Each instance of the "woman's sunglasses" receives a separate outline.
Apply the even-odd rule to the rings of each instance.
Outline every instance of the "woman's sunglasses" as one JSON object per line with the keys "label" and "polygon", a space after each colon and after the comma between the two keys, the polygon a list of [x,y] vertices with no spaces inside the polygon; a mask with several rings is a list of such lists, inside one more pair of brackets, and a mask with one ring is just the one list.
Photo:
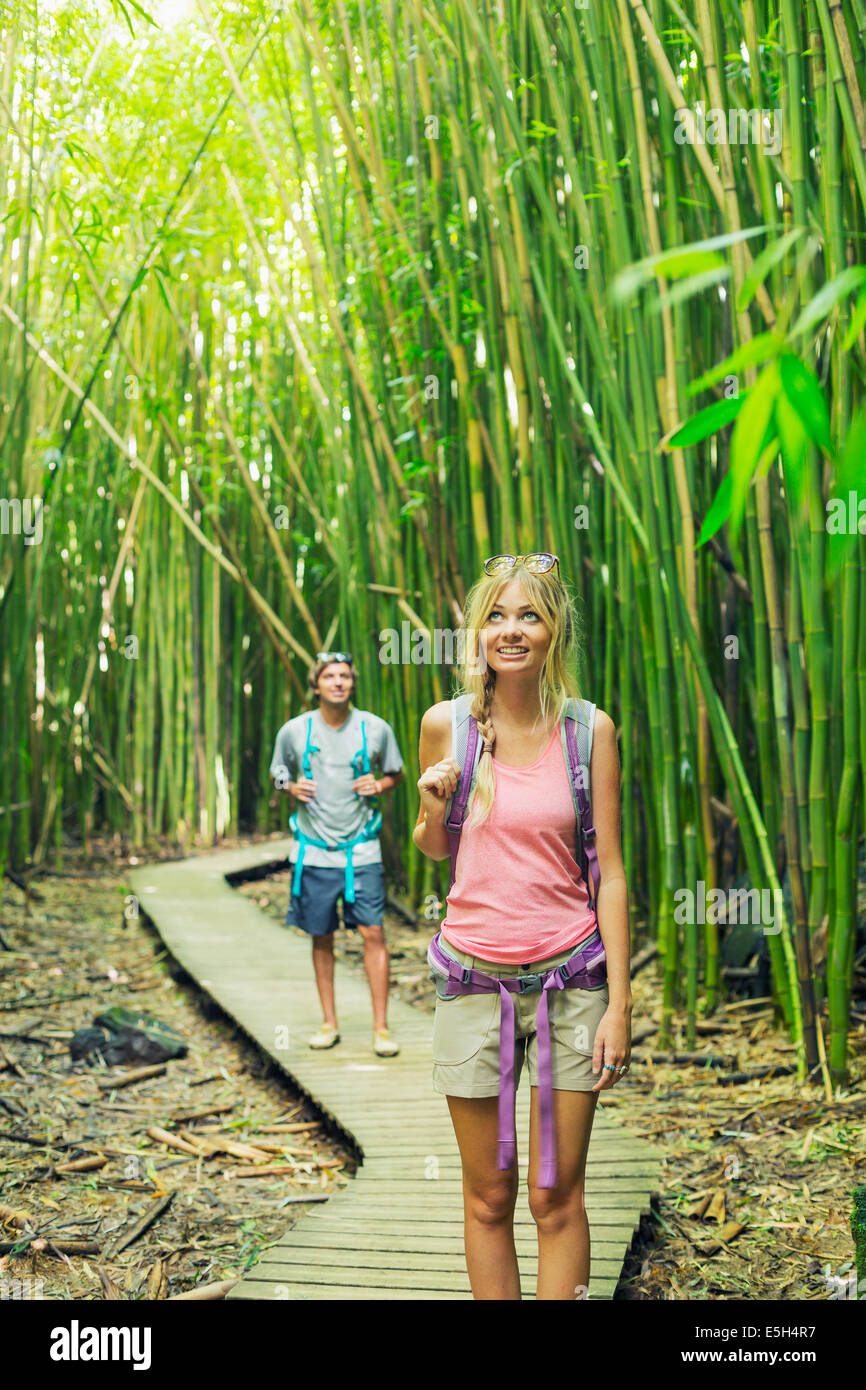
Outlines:
{"label": "woman's sunglasses", "polygon": [[533,553],[525,555],[500,555],[488,558],[484,563],[484,570],[487,575],[494,575],[505,572],[513,568],[520,561],[528,572],[537,573],[546,573],[559,566],[558,557],[550,553]]}
{"label": "woman's sunglasses", "polygon": [[330,652],[318,652],[316,655],[316,661],[325,661],[330,662],[335,661],[352,663],[352,653],[343,651],[334,651]]}

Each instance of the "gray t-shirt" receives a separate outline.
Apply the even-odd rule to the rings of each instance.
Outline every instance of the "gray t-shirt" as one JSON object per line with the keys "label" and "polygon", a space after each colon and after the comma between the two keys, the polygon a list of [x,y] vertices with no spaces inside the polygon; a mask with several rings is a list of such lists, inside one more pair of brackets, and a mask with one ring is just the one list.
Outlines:
{"label": "gray t-shirt", "polygon": [[[302,758],[311,722],[310,742],[318,750],[310,753],[311,777],[317,784],[316,795],[310,802],[296,802],[299,829],[307,835],[333,842],[353,838],[360,833],[371,816],[371,798],[359,796],[352,788],[352,781],[362,773],[353,771],[352,761],[362,748],[362,720],[365,728],[367,750],[371,771],[377,776],[399,772],[404,763],[391,726],[378,716],[367,711],[353,708],[340,728],[331,728],[322,718],[318,709],[299,715],[285,723],[277,733],[270,771],[271,778],[286,782],[302,777]],[[346,868],[346,850],[327,850],[307,844],[303,864],[318,867]],[[354,846],[353,861],[354,866],[382,863],[379,836]],[[291,846],[290,863],[296,863],[299,846],[296,838]]]}

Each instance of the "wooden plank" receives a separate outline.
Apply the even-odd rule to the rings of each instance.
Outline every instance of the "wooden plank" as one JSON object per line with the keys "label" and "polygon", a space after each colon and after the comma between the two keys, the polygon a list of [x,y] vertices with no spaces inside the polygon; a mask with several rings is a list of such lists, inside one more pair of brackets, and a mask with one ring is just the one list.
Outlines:
{"label": "wooden plank", "polygon": [[[403,1130],[403,1153],[422,1153],[426,1138],[424,1134],[416,1135],[412,1126],[414,1111],[403,1106],[403,1111],[394,1116],[380,1115],[373,1116],[373,1123],[367,1116],[367,1126],[375,1129],[386,1126],[390,1130]],[[588,1149],[588,1159],[607,1158],[622,1138],[616,1131],[600,1130],[594,1127]],[[642,1151],[638,1146],[629,1144],[622,1157],[659,1165],[661,1161],[659,1154],[648,1149]],[[341,1112],[341,1124],[351,1115],[357,1121],[363,1118],[363,1107],[357,1101],[346,1105]],[[528,1140],[529,1126],[521,1123],[521,1117],[518,1112],[517,1132],[518,1148],[522,1148],[523,1141]],[[443,1121],[443,1126],[454,1136],[454,1148],[456,1153],[457,1146],[452,1123],[448,1114],[437,1117]],[[368,1140],[368,1148],[376,1148],[375,1137]]]}
{"label": "wooden plank", "polygon": [[[269,1263],[281,1264],[301,1261],[325,1264],[331,1259],[338,1263],[390,1268],[415,1268],[419,1257],[436,1261],[432,1268],[466,1268],[463,1245],[452,1237],[398,1237],[391,1232],[386,1236],[361,1236],[355,1231],[341,1239],[335,1234],[329,1239],[323,1235],[310,1234],[302,1239],[299,1232],[293,1240],[289,1234],[282,1242],[268,1247],[265,1253]],[[622,1258],[622,1243],[614,1240],[604,1241],[593,1240],[592,1245],[592,1260]],[[532,1269],[537,1263],[537,1242],[527,1237],[515,1243],[523,1268]],[[451,1262],[439,1264],[440,1260]]]}
{"label": "wooden plank", "polygon": [[[432,1254],[449,1254],[457,1247],[462,1258],[462,1226],[457,1226],[448,1234],[429,1234],[429,1228],[422,1228],[424,1234],[400,1235],[394,1227],[372,1229],[363,1234],[356,1229],[328,1232],[318,1228],[314,1231],[307,1231],[304,1227],[295,1228],[282,1237],[279,1243],[269,1246],[267,1252],[269,1259],[279,1262],[280,1252],[285,1249],[306,1249],[320,1251],[352,1249],[368,1251],[391,1252],[395,1255],[406,1253],[428,1251]],[[531,1257],[537,1253],[537,1239],[527,1236],[516,1236],[517,1251]],[[613,1249],[615,1242],[604,1242]]]}
{"label": "wooden plank", "polygon": [[[393,1240],[399,1243],[402,1238],[424,1240],[446,1239],[462,1243],[464,1226],[462,1218],[431,1216],[428,1221],[405,1219],[397,1216],[388,1221],[359,1213],[356,1217],[346,1216],[328,1225],[318,1220],[314,1224],[306,1217],[281,1238],[280,1244],[290,1242],[309,1230],[309,1239],[325,1241],[329,1233],[340,1239],[344,1237],[356,1237],[360,1240],[367,1236],[375,1241]],[[636,1227],[624,1216],[615,1216],[609,1220],[591,1224],[591,1238],[594,1248],[597,1243],[631,1241]],[[533,1223],[516,1227],[515,1241],[527,1243],[532,1249],[537,1249],[537,1233]]]}
{"label": "wooden plank", "polygon": [[[413,1301],[472,1300],[471,1294],[454,1291],[422,1291],[341,1287],[338,1291],[323,1285],[312,1285],[281,1282],[278,1299],[296,1301]],[[275,1286],[270,1282],[260,1284],[249,1274],[226,1295],[226,1300],[269,1301],[275,1297],[272,1291]],[[613,1279],[598,1280],[595,1284],[591,1278],[588,1302],[610,1301],[615,1291],[617,1281]],[[523,1285],[522,1301],[535,1301],[534,1292]]]}
{"label": "wooden plank", "polygon": [[[381,1134],[400,1134],[405,1138],[408,1131],[415,1132],[417,1126],[423,1122],[425,1135],[428,1128],[437,1130],[444,1135],[448,1135],[456,1148],[456,1139],[451,1119],[447,1112],[432,1108],[403,1106],[390,1113],[383,1108],[369,1111],[359,1106],[356,1085],[354,1098],[351,1103],[332,1096],[324,1085],[315,1092],[317,1103],[331,1105],[339,1116],[341,1125],[357,1135],[361,1142],[374,1143]],[[377,1104],[368,1087],[365,1093],[369,1096],[371,1104]]]}
{"label": "wooden plank", "polygon": [[[372,1165],[361,1164],[349,1181],[351,1185],[366,1190],[370,1184],[391,1185],[399,1183],[409,1183],[416,1186],[436,1184],[462,1187],[462,1174],[459,1166],[448,1162],[433,1151],[425,1160],[389,1163],[384,1172]],[[662,1191],[661,1183],[655,1180],[655,1175],[638,1170],[624,1172],[620,1175],[609,1170],[591,1170],[585,1175],[584,1184],[585,1191],[608,1192],[635,1190],[650,1193],[658,1193]],[[528,1164],[518,1164],[517,1177],[519,1187],[528,1189],[529,1182]]]}
{"label": "wooden plank", "polygon": [[[364,1177],[362,1171],[352,1180],[360,1195],[362,1191],[372,1199],[382,1201],[387,1197],[412,1198],[422,1203],[439,1199],[442,1194],[453,1197],[462,1197],[463,1187],[459,1177],[441,1176],[437,1179],[384,1177],[371,1173]],[[628,1194],[649,1197],[653,1191],[652,1185],[639,1177],[619,1179],[602,1177],[587,1180],[585,1187],[585,1200],[589,1203],[593,1195],[600,1197]],[[526,1191],[525,1187],[517,1190]]]}
{"label": "wooden plank", "polygon": [[[428,1150],[424,1154],[414,1155],[374,1153],[364,1150],[365,1162],[359,1166],[358,1179],[366,1172],[368,1176],[386,1180],[394,1173],[419,1173],[424,1177],[429,1159],[436,1158],[439,1173],[459,1176],[462,1170],[459,1153],[450,1152],[439,1154]],[[660,1171],[658,1165],[638,1159],[620,1161],[614,1158],[599,1158],[595,1160],[588,1159],[586,1166],[586,1175],[600,1177],[615,1177],[621,1173],[626,1177],[644,1177],[651,1181],[658,1178]],[[518,1155],[518,1169],[528,1168],[528,1159],[522,1163]]]}
{"label": "wooden plank", "polygon": [[[342,1286],[427,1290],[446,1290],[471,1291],[466,1271],[433,1270],[417,1269],[413,1270],[391,1269],[385,1271],[360,1267],[348,1268],[297,1264],[290,1267],[283,1265],[269,1265],[261,1262],[254,1267],[258,1281],[271,1280],[277,1284],[287,1277],[296,1283],[332,1286],[336,1291]],[[621,1269],[621,1262],[614,1261],[605,1271],[601,1260],[599,1273],[608,1277]]]}
{"label": "wooden plank", "polygon": [[[383,1277],[382,1271],[359,1268],[344,1269],[304,1264],[291,1266],[292,1282],[331,1285],[336,1292],[342,1285],[377,1288],[385,1286],[397,1289],[470,1291],[468,1277],[465,1271],[407,1271],[395,1270],[387,1272],[387,1277]],[[275,1265],[271,1266],[262,1261],[255,1266],[258,1280],[270,1279],[277,1283],[286,1273],[285,1266]]]}
{"label": "wooden plank", "polygon": [[[353,1202],[367,1202],[385,1206],[393,1197],[419,1206],[447,1200],[462,1207],[463,1187],[459,1178],[440,1177],[429,1181],[421,1177],[383,1181],[371,1175],[364,1179],[359,1175],[330,1199],[331,1203],[350,1195]],[[618,1198],[639,1198],[648,1204],[656,1192],[655,1187],[642,1178],[616,1180],[611,1178],[600,1177],[588,1179],[583,1190],[586,1207],[609,1207],[615,1205]],[[517,1204],[522,1207],[528,1202],[529,1186],[524,1182],[517,1187]]]}
{"label": "wooden plank", "polygon": [[[336,1220],[365,1220],[369,1217],[376,1225],[393,1220],[404,1222],[464,1222],[463,1202],[443,1197],[427,1205],[401,1203],[397,1210],[393,1204],[374,1204],[371,1199],[356,1207],[341,1209],[346,1215],[334,1216]],[[617,1202],[607,1206],[586,1206],[591,1232],[613,1225],[625,1225],[632,1219],[632,1206]],[[534,1233],[537,1228],[527,1206],[518,1204],[514,1215],[515,1226],[524,1226]],[[312,1208],[305,1217],[305,1221],[313,1219],[322,1208]],[[634,1217],[630,1229],[634,1230],[638,1224],[638,1206],[635,1202]],[[645,1209],[649,1209],[648,1201]]]}
{"label": "wooden plank", "polygon": [[[657,1155],[650,1153],[644,1154],[627,1150],[621,1158],[614,1150],[616,1136],[609,1136],[600,1140],[593,1140],[589,1145],[587,1163],[632,1164],[643,1164],[651,1168],[661,1169],[661,1164]],[[393,1144],[375,1137],[364,1143],[364,1154],[379,1161],[394,1156]],[[425,1156],[428,1150],[426,1134],[418,1141],[406,1139],[405,1126],[401,1128],[405,1140],[400,1149],[400,1155],[410,1158]],[[454,1156],[459,1156],[459,1150],[452,1128],[450,1151]],[[389,1136],[401,1130],[399,1125],[389,1122],[387,1128]],[[518,1130],[518,1160],[525,1158],[520,1141],[524,1138]]]}
{"label": "wooden plank", "polygon": [[472,1296],[470,1292],[434,1290],[401,1290],[390,1288],[379,1288],[342,1286],[338,1289],[325,1285],[313,1285],[282,1281],[260,1281],[248,1275],[226,1295],[227,1300],[277,1300],[326,1301],[330,1302],[347,1300],[380,1301],[423,1301],[460,1299],[471,1300]]}
{"label": "wooden plank", "polygon": [[428,1250],[413,1251],[323,1248],[285,1244],[268,1248],[255,1268],[259,1269],[262,1264],[272,1267],[285,1267],[291,1271],[291,1266],[300,1265],[327,1270],[333,1268],[346,1268],[368,1270],[450,1272],[466,1277],[466,1266],[463,1250],[454,1248],[443,1252],[432,1252]]}
{"label": "wooden plank", "polygon": [[[371,1222],[375,1227],[396,1219],[402,1224],[429,1224],[450,1223],[462,1227],[464,1216],[462,1203],[450,1202],[443,1199],[426,1207],[401,1205],[397,1215],[393,1205],[375,1205],[371,1202],[358,1209],[355,1215],[348,1211],[346,1219]],[[587,1211],[592,1238],[610,1227],[627,1227],[631,1233],[638,1227],[638,1204],[634,1204],[632,1220],[632,1206],[618,1203],[607,1208],[602,1207]],[[517,1231],[522,1227],[534,1236],[537,1228],[529,1212],[518,1207],[515,1211],[514,1224]],[[303,1219],[310,1220],[317,1212],[313,1208]],[[643,1210],[649,1210],[648,1202]]]}

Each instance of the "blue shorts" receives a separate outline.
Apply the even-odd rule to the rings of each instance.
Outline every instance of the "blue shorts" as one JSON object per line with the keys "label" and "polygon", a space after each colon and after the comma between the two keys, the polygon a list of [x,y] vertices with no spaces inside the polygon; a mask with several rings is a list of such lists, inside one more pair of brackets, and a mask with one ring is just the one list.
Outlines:
{"label": "blue shorts", "polygon": [[[297,926],[313,937],[332,934],[340,925],[337,910],[337,900],[345,897],[345,869],[311,866],[305,863],[302,870],[300,898],[292,893],[285,919],[286,924]],[[348,928],[381,924],[383,920],[385,896],[384,869],[381,863],[354,867],[355,899],[354,903],[343,901],[343,925]]]}

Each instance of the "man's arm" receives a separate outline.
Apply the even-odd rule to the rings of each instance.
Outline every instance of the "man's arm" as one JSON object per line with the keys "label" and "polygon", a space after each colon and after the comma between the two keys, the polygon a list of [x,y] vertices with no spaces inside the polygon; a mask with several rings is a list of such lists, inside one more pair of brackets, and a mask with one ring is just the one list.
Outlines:
{"label": "man's arm", "polygon": [[295,753],[284,725],[278,732],[269,771],[275,789],[297,798],[298,792],[298,783],[294,780],[295,766]]}
{"label": "man's arm", "polygon": [[394,771],[384,771],[376,784],[376,796],[382,792],[391,790],[403,780],[403,759],[392,727],[386,721],[382,721],[382,736],[379,751],[380,762],[387,769],[389,761]]}

